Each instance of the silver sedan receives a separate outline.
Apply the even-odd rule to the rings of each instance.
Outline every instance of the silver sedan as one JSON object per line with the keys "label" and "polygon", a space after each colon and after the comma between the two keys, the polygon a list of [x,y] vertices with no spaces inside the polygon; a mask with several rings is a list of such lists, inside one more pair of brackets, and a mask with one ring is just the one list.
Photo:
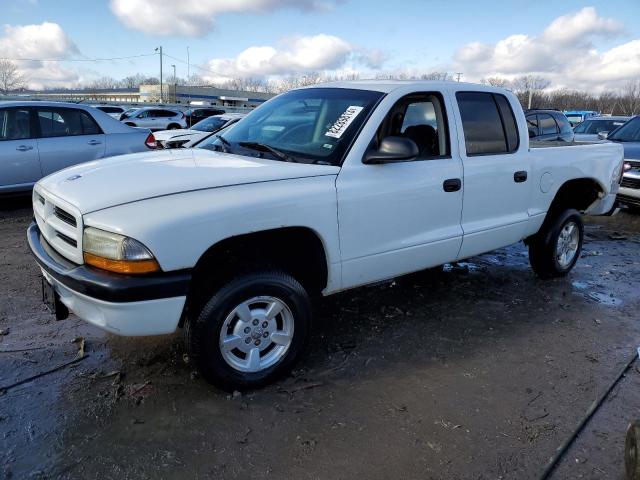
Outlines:
{"label": "silver sedan", "polygon": [[29,101],[21,102],[0,102],[0,193],[10,193],[30,190],[39,179],[49,174],[75,164],[117,155],[144,151],[155,147],[155,139],[149,130],[129,127],[99,110],[88,106],[71,103]]}

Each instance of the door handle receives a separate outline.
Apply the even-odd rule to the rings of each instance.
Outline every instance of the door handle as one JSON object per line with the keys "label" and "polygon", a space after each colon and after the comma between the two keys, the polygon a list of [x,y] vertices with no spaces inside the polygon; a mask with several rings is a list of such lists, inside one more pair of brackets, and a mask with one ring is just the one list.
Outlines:
{"label": "door handle", "polygon": [[34,149],[32,148],[34,147],[25,145],[21,145],[15,148],[17,149],[15,150],[23,152],[28,151]]}
{"label": "door handle", "polygon": [[459,191],[462,185],[462,183],[461,179],[455,178],[453,179],[448,179],[443,182],[443,188],[445,192],[452,192]]}
{"label": "door handle", "polygon": [[517,183],[521,183],[526,181],[528,176],[528,175],[526,171],[518,171],[514,173],[514,181]]}
{"label": "door handle", "polygon": [[88,144],[93,146],[101,144],[103,142],[96,140],[92,140],[88,142]]}

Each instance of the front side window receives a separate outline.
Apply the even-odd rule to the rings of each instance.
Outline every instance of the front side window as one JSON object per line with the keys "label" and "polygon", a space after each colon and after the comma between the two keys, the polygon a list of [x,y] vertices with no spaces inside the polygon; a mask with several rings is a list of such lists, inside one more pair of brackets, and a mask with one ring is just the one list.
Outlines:
{"label": "front side window", "polygon": [[510,153],[519,148],[516,140],[517,132],[515,121],[510,105],[503,105],[504,114],[501,114],[496,98],[502,95],[487,92],[458,92],[456,96],[462,121],[467,156]]}
{"label": "front side window", "polygon": [[555,117],[555,119],[558,125],[560,132],[560,133],[565,134],[572,133],[572,128],[570,123],[566,117],[562,113],[558,113]]}
{"label": "front side window", "polygon": [[306,88],[291,91],[276,97],[254,110],[238,122],[221,137],[215,135],[200,143],[197,147],[249,156],[305,163],[339,165],[355,136],[379,100],[384,93],[366,90],[335,88]]}
{"label": "front side window", "polygon": [[378,130],[373,145],[379,145],[382,140],[389,136],[395,136],[409,138],[418,146],[419,153],[416,160],[444,157],[449,157],[449,138],[447,127],[446,114],[443,101],[439,94],[427,93],[420,93],[407,96],[398,101],[392,108]]}
{"label": "front side window", "polygon": [[219,117],[210,117],[200,121],[192,126],[191,129],[200,131],[209,132],[213,132],[220,129],[226,124],[228,120]]}
{"label": "front side window", "polygon": [[635,117],[617,129],[607,139],[612,140],[623,142],[636,142],[640,141],[640,117]]}
{"label": "front side window", "polygon": [[37,109],[37,116],[40,127],[40,133],[43,138],[97,134],[102,133],[99,127],[91,117],[86,112],[74,109],[51,109],[45,107]]}
{"label": "front side window", "polygon": [[30,113],[28,109],[12,108],[0,110],[0,141],[7,140],[16,140],[33,138],[30,120]]}
{"label": "front side window", "polygon": [[542,135],[548,135],[557,134],[558,132],[557,126],[555,121],[551,115],[547,114],[539,114],[538,117],[539,125]]}
{"label": "front side window", "polygon": [[574,130],[575,133],[586,134],[597,134],[601,132],[612,132],[612,131],[625,123],[623,120],[587,120],[576,127]]}

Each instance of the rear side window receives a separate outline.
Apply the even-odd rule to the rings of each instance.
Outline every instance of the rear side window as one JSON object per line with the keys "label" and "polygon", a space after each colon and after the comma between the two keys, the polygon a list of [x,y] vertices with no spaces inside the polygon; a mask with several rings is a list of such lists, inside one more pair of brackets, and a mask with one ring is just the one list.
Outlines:
{"label": "rear side window", "polygon": [[123,109],[118,107],[99,107],[103,112],[108,113],[122,113],[123,111]]}
{"label": "rear side window", "polygon": [[456,96],[463,126],[466,151],[467,156],[510,153],[518,149],[518,134],[512,109],[504,96],[487,92],[458,92]]}
{"label": "rear side window", "polygon": [[8,109],[0,110],[0,141],[7,140],[16,140],[32,138],[34,137],[31,130],[30,113],[28,109],[14,108],[16,109]]}
{"label": "rear side window", "polygon": [[79,111],[81,117],[82,129],[84,135],[95,135],[103,133],[100,128],[93,118],[86,112],[82,111]]}
{"label": "rear side window", "polygon": [[58,109],[38,108],[37,113],[41,137],[46,138],[66,136],[73,136],[94,134],[98,134],[102,133],[99,127],[91,117],[84,111],[73,109]]}
{"label": "rear side window", "polygon": [[538,124],[537,115],[534,114],[526,117],[527,125],[529,133],[529,137],[535,137],[539,135],[538,130]]}
{"label": "rear side window", "polygon": [[173,117],[177,115],[177,113],[173,111],[163,110],[159,110],[157,116],[162,117]]}
{"label": "rear side window", "polygon": [[555,121],[551,115],[547,114],[539,114],[538,119],[541,132],[541,135],[557,134],[558,132],[557,126]]}

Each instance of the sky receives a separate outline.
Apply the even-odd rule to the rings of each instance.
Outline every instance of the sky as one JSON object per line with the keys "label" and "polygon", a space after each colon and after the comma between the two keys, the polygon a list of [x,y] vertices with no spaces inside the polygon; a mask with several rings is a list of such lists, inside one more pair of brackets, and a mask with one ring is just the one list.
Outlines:
{"label": "sky", "polygon": [[[598,92],[622,88],[630,79],[640,79],[640,0],[591,1],[558,0],[396,0],[383,2],[367,0],[0,0],[0,58],[12,59],[34,88],[85,85],[104,75],[119,79],[137,73],[158,77],[160,59],[153,49],[163,46],[165,75],[176,65],[177,77],[187,77],[187,48],[190,55],[190,72],[213,82],[236,77],[262,77],[270,79],[313,72],[329,75],[359,74],[362,79],[388,73],[414,75],[433,72],[462,73],[462,80],[477,81],[494,75],[511,79],[528,73],[548,78],[553,88],[583,89]],[[95,58],[136,57],[98,62]]]}

